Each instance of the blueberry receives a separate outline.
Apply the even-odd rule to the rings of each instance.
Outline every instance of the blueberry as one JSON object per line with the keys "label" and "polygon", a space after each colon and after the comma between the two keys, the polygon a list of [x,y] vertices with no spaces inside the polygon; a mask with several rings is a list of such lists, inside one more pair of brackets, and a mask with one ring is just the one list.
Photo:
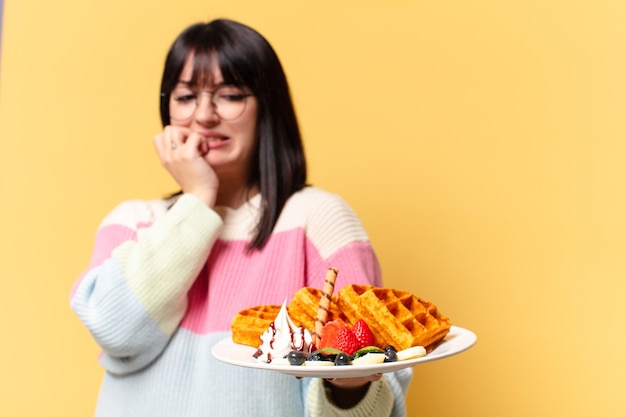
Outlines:
{"label": "blueberry", "polygon": [[389,345],[385,347],[384,351],[386,352],[390,350],[391,350],[395,352],[397,352],[397,350],[394,346],[390,345]]}
{"label": "blueberry", "polygon": [[299,351],[291,351],[288,355],[287,359],[291,365],[293,365],[297,366],[301,365],[305,362],[306,358],[304,353]]}
{"label": "blueberry", "polygon": [[348,353],[341,352],[336,356],[335,361],[335,365],[338,366],[350,365],[352,359],[350,355],[346,354]]}
{"label": "blueberry", "polygon": [[395,350],[396,349],[386,349],[385,352],[385,358],[384,362],[393,362],[397,361],[397,354]]}

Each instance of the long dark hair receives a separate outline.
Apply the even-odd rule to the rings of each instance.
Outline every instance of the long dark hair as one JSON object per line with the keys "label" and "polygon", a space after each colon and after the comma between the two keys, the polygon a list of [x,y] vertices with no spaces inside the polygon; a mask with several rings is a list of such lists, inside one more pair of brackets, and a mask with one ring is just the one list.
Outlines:
{"label": "long dark hair", "polygon": [[178,81],[186,59],[190,53],[194,52],[194,66],[192,81],[211,74],[211,61],[215,55],[225,83],[248,87],[258,100],[258,113],[256,131],[258,140],[247,184],[258,187],[261,195],[262,211],[255,235],[247,249],[262,249],[266,243],[288,198],[306,185],[306,164],[302,140],[285,73],[275,51],[264,37],[248,26],[227,19],[219,19],[206,23],[194,24],[183,31],[174,42],[167,55],[161,85],[160,113],[163,126],[170,124],[169,107],[170,95]]}

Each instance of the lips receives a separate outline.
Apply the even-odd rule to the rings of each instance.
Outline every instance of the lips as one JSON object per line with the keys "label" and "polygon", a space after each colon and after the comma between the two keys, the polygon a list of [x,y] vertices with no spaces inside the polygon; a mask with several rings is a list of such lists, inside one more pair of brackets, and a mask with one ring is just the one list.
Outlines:
{"label": "lips", "polygon": [[206,142],[208,146],[209,149],[214,149],[219,148],[226,145],[228,143],[229,139],[228,137],[209,137]]}
{"label": "lips", "polygon": [[223,135],[215,132],[209,132],[205,133],[201,132],[197,132],[206,138],[206,144],[208,145],[209,149],[213,149],[218,148],[225,145],[225,143],[229,141],[229,137]]}

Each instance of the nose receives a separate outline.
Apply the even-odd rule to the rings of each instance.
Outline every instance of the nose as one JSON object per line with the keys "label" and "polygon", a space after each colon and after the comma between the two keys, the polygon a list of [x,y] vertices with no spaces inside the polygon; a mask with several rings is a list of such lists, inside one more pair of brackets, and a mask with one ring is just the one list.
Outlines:
{"label": "nose", "polygon": [[217,113],[214,105],[212,101],[212,93],[203,91],[203,92],[198,93],[197,100],[197,105],[194,114],[194,118],[198,121],[210,121],[219,120],[219,117]]}

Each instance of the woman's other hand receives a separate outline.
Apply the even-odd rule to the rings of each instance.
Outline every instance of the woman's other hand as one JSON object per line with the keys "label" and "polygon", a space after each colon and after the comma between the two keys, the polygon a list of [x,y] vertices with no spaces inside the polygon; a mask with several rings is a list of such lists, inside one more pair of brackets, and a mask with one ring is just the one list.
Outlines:
{"label": "woman's other hand", "polygon": [[380,380],[383,374],[378,373],[366,377],[350,378],[343,378],[325,379],[324,384],[326,387],[330,389],[333,402],[340,408],[345,409],[350,408],[354,406],[366,396],[370,383]]}

